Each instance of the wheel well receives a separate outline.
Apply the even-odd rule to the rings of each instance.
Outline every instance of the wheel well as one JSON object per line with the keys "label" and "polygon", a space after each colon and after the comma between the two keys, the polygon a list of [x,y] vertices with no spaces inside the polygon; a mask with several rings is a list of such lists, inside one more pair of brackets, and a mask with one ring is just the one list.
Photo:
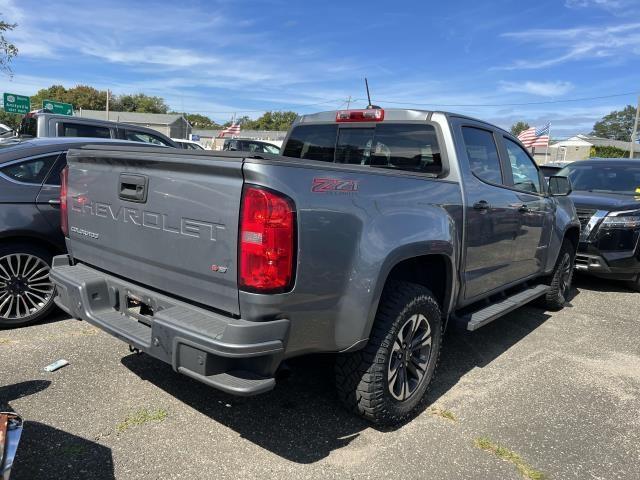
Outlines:
{"label": "wheel well", "polygon": [[571,227],[573,228],[568,229],[566,233],[565,234],[565,238],[570,240],[572,243],[576,251],[578,247],[579,241],[580,229],[576,227]]}
{"label": "wheel well", "polygon": [[58,254],[63,253],[60,248],[56,247],[53,243],[47,241],[40,238],[30,236],[22,235],[18,235],[14,236],[0,237],[0,245],[29,245],[38,247],[43,248],[50,252],[52,256]]}
{"label": "wheel well", "polygon": [[421,285],[427,288],[432,292],[442,309],[446,311],[446,306],[449,299],[451,280],[451,269],[449,260],[443,255],[427,255],[423,256],[415,257],[403,261],[394,266],[388,276],[387,280],[393,279],[394,280],[407,281]]}

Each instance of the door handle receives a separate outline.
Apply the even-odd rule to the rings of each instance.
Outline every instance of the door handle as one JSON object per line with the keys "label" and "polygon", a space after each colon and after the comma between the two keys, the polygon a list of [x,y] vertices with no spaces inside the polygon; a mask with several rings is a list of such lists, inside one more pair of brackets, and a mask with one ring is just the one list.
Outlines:
{"label": "door handle", "polygon": [[476,210],[488,210],[492,207],[491,206],[488,202],[484,200],[481,200],[476,203],[474,203],[473,208]]}
{"label": "door handle", "polygon": [[145,203],[147,199],[147,188],[148,178],[143,175],[121,173],[119,180],[119,186],[118,190],[120,199],[134,202]]}
{"label": "door handle", "polygon": [[47,203],[53,206],[61,205],[59,204],[61,203],[59,199],[49,199]]}

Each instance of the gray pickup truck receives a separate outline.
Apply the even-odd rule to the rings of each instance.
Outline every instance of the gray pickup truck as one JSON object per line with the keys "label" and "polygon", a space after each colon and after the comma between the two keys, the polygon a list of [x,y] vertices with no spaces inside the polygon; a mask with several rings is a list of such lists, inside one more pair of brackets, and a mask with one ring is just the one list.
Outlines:
{"label": "gray pickup truck", "polygon": [[536,298],[555,310],[562,307],[569,291],[580,224],[569,198],[570,184],[564,177],[551,177],[548,186],[529,154],[510,133],[479,120],[442,112],[374,108],[313,114],[299,118],[289,132],[280,155],[239,152],[199,152],[127,147],[88,147],[70,151],[61,194],[62,223],[69,254],[54,258],[51,276],[57,288],[56,303],[73,317],[83,319],[144,352],[172,365],[174,370],[233,395],[254,395],[274,388],[276,371],[285,359],[317,352],[336,352],[336,378],[339,395],[349,408],[376,423],[389,424],[404,420],[425,402],[425,393],[436,368],[445,329],[451,323],[471,331]]}

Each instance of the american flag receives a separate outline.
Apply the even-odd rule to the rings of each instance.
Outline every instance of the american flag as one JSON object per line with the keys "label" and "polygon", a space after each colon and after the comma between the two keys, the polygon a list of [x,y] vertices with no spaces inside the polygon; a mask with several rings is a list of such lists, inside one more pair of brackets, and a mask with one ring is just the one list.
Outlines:
{"label": "american flag", "polygon": [[230,126],[223,130],[218,134],[218,138],[221,138],[228,134],[231,136],[236,136],[240,134],[241,128],[239,123],[232,123]]}
{"label": "american flag", "polygon": [[549,122],[543,126],[539,127],[532,127],[522,132],[518,135],[518,139],[522,142],[524,146],[528,148],[533,147],[544,146],[548,146],[549,142],[550,124]]}

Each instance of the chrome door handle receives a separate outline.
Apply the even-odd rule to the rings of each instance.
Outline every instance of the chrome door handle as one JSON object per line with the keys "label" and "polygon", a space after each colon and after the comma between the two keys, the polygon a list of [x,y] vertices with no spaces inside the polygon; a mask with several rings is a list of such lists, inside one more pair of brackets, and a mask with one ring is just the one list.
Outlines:
{"label": "chrome door handle", "polygon": [[58,199],[50,199],[49,201],[48,199],[48,204],[53,205],[60,205],[60,200]]}

